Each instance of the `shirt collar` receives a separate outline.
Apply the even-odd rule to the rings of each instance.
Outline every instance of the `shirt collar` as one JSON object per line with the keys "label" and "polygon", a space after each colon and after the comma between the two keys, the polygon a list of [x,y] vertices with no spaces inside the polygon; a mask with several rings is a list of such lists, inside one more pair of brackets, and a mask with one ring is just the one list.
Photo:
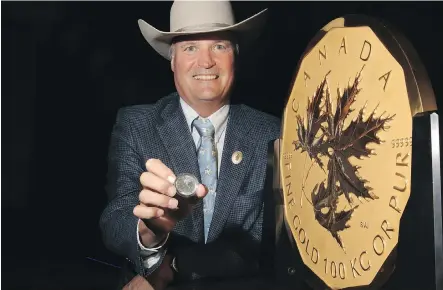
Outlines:
{"label": "shirt collar", "polygon": [[[227,123],[229,108],[229,104],[226,104],[218,110],[208,117],[215,129],[215,133],[216,135],[222,132]],[[192,132],[192,122],[198,117],[199,117],[198,113],[181,98],[180,99],[180,103],[186,119],[189,130]]]}

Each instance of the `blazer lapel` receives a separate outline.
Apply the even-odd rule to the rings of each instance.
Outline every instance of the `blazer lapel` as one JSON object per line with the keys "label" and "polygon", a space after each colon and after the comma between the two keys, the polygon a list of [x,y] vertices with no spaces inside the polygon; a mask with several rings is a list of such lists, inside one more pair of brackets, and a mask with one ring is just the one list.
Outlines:
{"label": "blazer lapel", "polygon": [[[157,125],[157,130],[169,156],[171,167],[175,174],[186,173],[194,174],[201,181],[195,145],[188,127],[186,120],[179,103],[178,94],[164,109],[161,115],[161,119]],[[202,203],[200,200],[193,210],[192,215],[177,223],[177,228],[182,227],[184,231],[189,231],[192,227],[192,240],[197,241],[204,240],[203,227],[203,208]]]}
{"label": "blazer lapel", "polygon": [[[240,106],[236,105],[231,105],[230,114],[226,131],[225,142],[223,150],[219,178],[217,184],[217,192],[214,212],[209,232],[208,241],[209,242],[217,238],[222,231],[228,217],[229,212],[234,205],[234,201],[239,192],[241,186],[244,180],[244,177],[248,169],[250,161],[252,158],[254,144],[248,141],[247,134],[250,129],[249,123]],[[243,154],[243,158],[239,164],[234,164],[232,160],[232,156],[235,151],[239,151]]]}

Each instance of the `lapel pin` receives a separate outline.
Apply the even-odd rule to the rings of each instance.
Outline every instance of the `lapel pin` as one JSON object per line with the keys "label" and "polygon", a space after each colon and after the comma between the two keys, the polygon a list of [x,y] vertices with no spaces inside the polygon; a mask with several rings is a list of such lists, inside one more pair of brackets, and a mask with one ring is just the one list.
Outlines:
{"label": "lapel pin", "polygon": [[242,161],[243,155],[241,151],[237,151],[233,153],[232,157],[232,161],[234,164],[238,164]]}

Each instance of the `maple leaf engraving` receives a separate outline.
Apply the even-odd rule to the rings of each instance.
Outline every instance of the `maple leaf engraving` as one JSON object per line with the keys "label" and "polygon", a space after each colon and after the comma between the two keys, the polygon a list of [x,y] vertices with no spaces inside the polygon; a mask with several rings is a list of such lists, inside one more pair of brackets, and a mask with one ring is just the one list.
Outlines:
{"label": "maple leaf engraving", "polygon": [[307,152],[310,158],[315,160],[322,168],[323,165],[318,155],[322,149],[321,147],[324,142],[323,141],[324,134],[317,138],[316,136],[321,128],[321,124],[326,120],[326,115],[322,111],[320,105],[326,84],[326,77],[318,87],[313,96],[311,101],[308,99],[306,126],[305,129],[304,123],[304,119],[299,115],[296,116],[296,119],[298,127],[297,133],[298,135],[298,140],[294,141],[295,150],[299,149],[303,152]]}
{"label": "maple leaf engraving", "polygon": [[[380,130],[388,130],[387,123],[396,116],[376,116],[375,108],[365,120],[365,106],[358,111],[357,117],[346,126],[345,122],[353,110],[352,106],[361,90],[359,86],[361,79],[361,72],[358,72],[352,83],[345,88],[342,93],[338,88],[334,111],[326,76],[317,89],[312,100],[308,100],[306,126],[302,117],[296,116],[298,140],[293,142],[296,151],[307,152],[312,162],[318,164],[320,168],[324,169],[324,165],[320,159],[322,155],[328,159],[327,166],[327,179],[314,187],[311,196],[312,205],[314,209],[316,219],[336,240],[340,247],[345,249],[339,233],[349,227],[347,223],[358,206],[354,206],[354,202],[351,197],[351,193],[360,198],[372,200],[378,198],[371,190],[366,179],[362,178],[358,173],[358,167],[351,164],[349,158],[354,157],[360,159],[364,157],[370,158],[375,153],[366,147],[370,142],[379,145],[381,141],[377,134]],[[338,199],[343,195],[352,209],[337,211]],[[323,100],[325,105],[321,106]]]}

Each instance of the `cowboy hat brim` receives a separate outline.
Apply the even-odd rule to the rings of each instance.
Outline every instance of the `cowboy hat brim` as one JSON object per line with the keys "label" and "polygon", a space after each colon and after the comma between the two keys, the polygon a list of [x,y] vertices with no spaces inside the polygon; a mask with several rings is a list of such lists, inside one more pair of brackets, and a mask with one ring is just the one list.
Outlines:
{"label": "cowboy hat brim", "polygon": [[257,38],[260,34],[266,20],[266,15],[267,9],[265,9],[260,12],[242,21],[232,25],[224,27],[210,27],[198,29],[190,31],[168,32],[161,31],[141,19],[138,20],[138,24],[142,34],[147,42],[149,43],[154,50],[166,59],[170,60],[170,56],[169,53],[171,44],[174,37],[180,36],[200,34],[214,32],[232,31],[238,35],[239,42],[243,45],[247,45]]}

